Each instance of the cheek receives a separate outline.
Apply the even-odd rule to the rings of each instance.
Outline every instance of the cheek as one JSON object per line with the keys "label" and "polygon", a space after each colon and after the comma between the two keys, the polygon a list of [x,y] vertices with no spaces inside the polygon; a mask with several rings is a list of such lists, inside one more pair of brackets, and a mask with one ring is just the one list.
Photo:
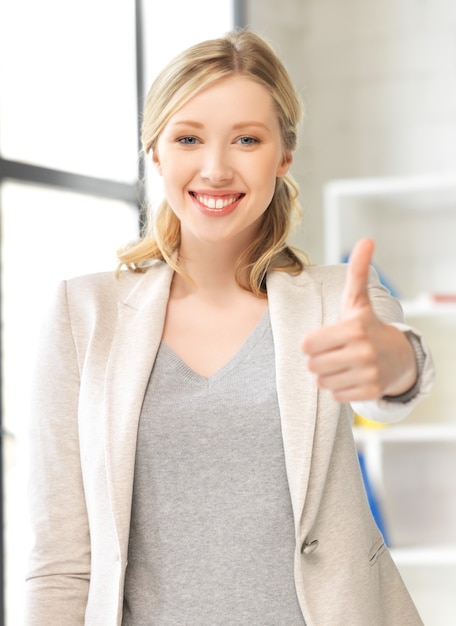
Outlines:
{"label": "cheek", "polygon": [[163,174],[161,178],[162,187],[162,191],[172,210],[180,219],[183,209],[190,200],[187,192],[186,179],[179,167],[162,164],[162,168]]}
{"label": "cheek", "polygon": [[192,176],[195,169],[195,167],[192,159],[182,159],[171,154],[163,157],[160,164],[163,177],[167,179],[172,185],[173,183],[177,185],[182,184]]}
{"label": "cheek", "polygon": [[258,185],[263,191],[265,197],[268,197],[269,201],[271,200],[274,194],[276,188],[276,184],[278,175],[277,170],[277,163],[273,162],[267,169],[264,173],[263,177],[258,179]]}
{"label": "cheek", "polygon": [[161,168],[161,175],[163,179],[163,183],[167,191],[175,190],[181,183],[183,178],[182,171],[171,158],[171,160],[165,159],[167,160],[162,161],[160,166]]}

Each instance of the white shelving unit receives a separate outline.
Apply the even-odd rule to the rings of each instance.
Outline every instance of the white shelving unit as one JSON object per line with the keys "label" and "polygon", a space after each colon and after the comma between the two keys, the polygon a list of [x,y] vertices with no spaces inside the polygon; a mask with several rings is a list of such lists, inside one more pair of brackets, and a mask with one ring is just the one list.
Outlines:
{"label": "white shelving unit", "polygon": [[325,261],[330,264],[344,261],[358,239],[367,236],[375,239],[376,247],[373,261],[382,280],[402,302],[406,321],[423,332],[433,352],[437,374],[435,389],[401,424],[383,427],[358,426],[354,428],[355,439],[364,456],[370,480],[380,502],[392,553],[426,626],[454,626],[456,622],[456,177],[428,176],[417,178],[368,179],[333,181],[326,186],[324,195]]}

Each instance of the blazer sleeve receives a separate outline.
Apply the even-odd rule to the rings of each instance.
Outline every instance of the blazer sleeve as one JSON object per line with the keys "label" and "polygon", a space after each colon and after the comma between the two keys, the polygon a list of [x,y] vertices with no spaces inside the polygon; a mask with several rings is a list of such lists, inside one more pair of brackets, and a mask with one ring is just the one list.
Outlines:
{"label": "blazer sleeve", "polygon": [[78,406],[80,366],[67,302],[66,283],[61,283],[52,311],[45,322],[40,339],[32,399],[29,433],[30,437],[30,467],[28,491],[32,534],[32,545],[27,574],[25,613],[25,626],[46,626],[50,624],[83,625],[86,608],[90,575],[90,540],[81,469],[78,433]]}

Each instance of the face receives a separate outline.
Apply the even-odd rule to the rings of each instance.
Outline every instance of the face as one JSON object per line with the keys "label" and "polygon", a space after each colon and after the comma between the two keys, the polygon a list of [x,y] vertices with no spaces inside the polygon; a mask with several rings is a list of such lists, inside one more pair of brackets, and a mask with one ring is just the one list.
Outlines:
{"label": "face", "polygon": [[220,244],[224,241],[234,241],[247,246],[255,235],[262,217],[273,196],[277,177],[285,175],[291,162],[291,154],[283,149],[279,123],[272,98],[263,86],[246,77],[234,76],[219,80],[191,99],[172,116],[159,137],[152,159],[163,179],[166,198],[181,223],[182,246],[192,241]]}

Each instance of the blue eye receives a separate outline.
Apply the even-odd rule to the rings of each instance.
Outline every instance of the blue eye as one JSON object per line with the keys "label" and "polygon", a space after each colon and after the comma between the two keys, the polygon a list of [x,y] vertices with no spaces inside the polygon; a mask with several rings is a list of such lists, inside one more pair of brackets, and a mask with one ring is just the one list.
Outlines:
{"label": "blue eye", "polygon": [[177,139],[177,142],[184,145],[195,145],[198,141],[196,137],[192,136],[185,136]]}
{"label": "blue eye", "polygon": [[253,137],[249,136],[242,136],[244,137],[240,137],[238,141],[243,145],[247,145],[249,146],[254,144],[258,142],[258,140]]}
{"label": "blue eye", "polygon": [[248,136],[241,136],[237,141],[239,144],[247,146],[251,146],[257,143],[259,143],[259,140],[254,137]]}
{"label": "blue eye", "polygon": [[256,144],[257,143],[261,143],[258,141],[260,140],[255,137],[250,137],[247,135],[243,137],[239,137],[238,141],[241,145],[246,146],[252,146]]}

